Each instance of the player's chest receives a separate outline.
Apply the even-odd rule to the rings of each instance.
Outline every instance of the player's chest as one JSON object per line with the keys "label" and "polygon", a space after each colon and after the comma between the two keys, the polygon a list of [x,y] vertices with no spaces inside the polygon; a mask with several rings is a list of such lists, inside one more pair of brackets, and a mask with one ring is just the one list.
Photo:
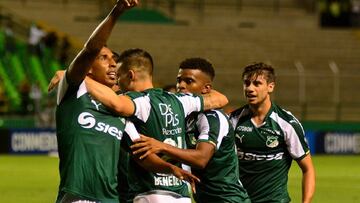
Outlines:
{"label": "player's chest", "polygon": [[88,97],[86,95],[80,99],[79,104],[82,108],[75,108],[71,110],[77,115],[76,118],[80,128],[87,130],[93,130],[110,135],[117,137],[121,137],[122,132],[124,131],[125,123],[125,119],[118,116],[110,112],[99,102]]}
{"label": "player's chest", "polygon": [[272,149],[277,149],[285,144],[284,140],[284,136],[281,130],[274,126],[270,124],[272,123],[265,124],[259,127],[255,127],[251,122],[245,122],[237,125],[235,129],[235,136],[236,144],[238,148],[259,150],[260,151]]}

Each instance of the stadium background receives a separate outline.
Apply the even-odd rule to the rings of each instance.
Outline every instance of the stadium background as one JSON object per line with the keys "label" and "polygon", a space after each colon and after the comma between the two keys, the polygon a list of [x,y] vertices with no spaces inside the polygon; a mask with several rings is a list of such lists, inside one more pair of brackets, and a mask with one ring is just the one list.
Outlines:
{"label": "stadium background", "polygon": [[[360,178],[360,95],[357,90],[360,85],[360,0],[175,0],[143,0],[140,8],[129,11],[120,19],[112,34],[109,45],[113,50],[120,52],[128,48],[139,47],[149,51],[153,55],[155,63],[155,81],[158,87],[175,83],[178,64],[183,58],[198,56],[210,59],[216,68],[215,88],[225,93],[230,101],[228,110],[244,104],[242,93],[241,76],[242,66],[257,61],[262,61],[272,64],[276,69],[278,77],[276,90],[273,97],[276,102],[296,115],[303,123],[312,152],[317,173],[317,191],[313,202],[360,202]],[[31,0],[0,0],[0,179],[0,202],[52,202],[55,198],[58,180],[57,167],[58,159],[50,156],[56,152],[56,142],[53,119],[54,94],[46,94],[46,87],[51,77],[56,70],[65,68],[98,23],[111,7],[114,1],[98,0]],[[47,34],[58,41],[52,45],[42,41],[40,54],[32,54],[28,48],[28,39],[30,27],[35,24],[39,25]],[[301,198],[301,172],[294,166],[289,177],[289,186],[294,202],[299,202]],[[14,50],[8,50],[6,30],[10,26],[14,34]],[[65,35],[70,43],[65,59],[60,57]],[[37,98],[35,88],[41,91]]]}

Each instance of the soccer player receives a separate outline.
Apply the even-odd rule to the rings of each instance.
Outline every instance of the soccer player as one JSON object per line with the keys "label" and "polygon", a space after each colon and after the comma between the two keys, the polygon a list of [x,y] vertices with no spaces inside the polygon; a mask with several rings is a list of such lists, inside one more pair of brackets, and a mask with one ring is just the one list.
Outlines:
{"label": "soccer player", "polygon": [[[140,133],[153,136],[156,139],[180,148],[185,148],[185,117],[191,113],[208,109],[221,107],[227,103],[226,97],[219,93],[213,90],[208,94],[200,96],[181,94],[175,94],[153,87],[152,81],[153,63],[151,56],[146,51],[139,49],[129,49],[122,53],[120,57],[121,65],[118,72],[118,77],[120,88],[126,91],[137,91],[127,93],[128,96],[132,98],[134,111],[130,118],[134,123]],[[134,197],[134,202],[154,202],[158,203],[165,202],[191,202],[187,185],[172,175],[168,175],[160,173],[150,173],[139,166],[130,159],[129,170],[129,181],[130,191]],[[130,107],[126,107],[122,101],[123,97],[116,96],[109,88],[99,84],[92,80],[86,82],[90,93],[106,106],[121,115]],[[180,167],[181,163],[166,156],[163,156],[164,159]]]}
{"label": "soccer player", "polygon": [[302,183],[302,197],[303,203],[311,202],[315,189],[315,173],[308,145],[305,140],[303,128],[299,121],[289,112],[283,109],[273,102],[270,96],[275,87],[275,73],[272,66],[262,63],[255,63],[245,67],[242,74],[244,94],[247,101],[246,105],[232,112],[230,118],[235,130],[237,150],[238,154],[240,179],[247,191],[252,202],[290,202],[290,198],[287,190],[288,172],[293,159],[295,160],[301,169],[303,174]]}
{"label": "soccer player", "polygon": [[[110,13],[95,30],[90,37],[83,48],[70,65],[66,71],[58,87],[57,107],[56,118],[57,129],[56,129],[60,162],[59,166],[60,176],[60,182],[57,200],[59,203],[82,202],[92,203],[97,202],[118,203],[119,199],[117,189],[117,182],[118,164],[120,148],[120,141],[125,130],[134,139],[139,137],[135,128],[129,123],[127,126],[124,119],[114,115],[89,95],[84,80],[86,75],[111,88],[116,82],[116,64],[112,51],[108,48],[105,45],[118,16],[127,9],[137,5],[139,1],[133,0],[119,0]],[[173,173],[181,179],[193,180],[191,178],[196,178],[189,173],[162,160],[158,157],[153,157],[144,161],[138,162],[150,170],[159,171],[165,173]],[[151,164],[156,162],[156,166]]]}
{"label": "soccer player", "polygon": [[[197,203],[236,203],[251,202],[239,179],[238,170],[238,164],[235,145],[235,139],[234,130],[229,121],[226,114],[220,109],[215,110],[209,110],[202,113],[193,113],[187,119],[187,139],[188,149],[180,149],[148,137],[143,136],[138,142],[130,147],[134,150],[134,154],[143,153],[142,158],[151,153],[162,153],[191,166],[191,170],[196,176],[200,178],[201,182],[196,184],[196,192],[193,196]],[[212,89],[212,83],[215,76],[215,71],[211,63],[205,59],[201,58],[190,58],[181,62],[177,78],[177,91],[185,93],[206,94]]]}

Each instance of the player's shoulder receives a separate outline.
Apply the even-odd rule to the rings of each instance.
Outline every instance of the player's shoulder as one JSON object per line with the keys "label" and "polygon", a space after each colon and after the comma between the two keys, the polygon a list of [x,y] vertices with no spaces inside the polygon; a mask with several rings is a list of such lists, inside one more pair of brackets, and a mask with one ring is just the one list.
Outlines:
{"label": "player's shoulder", "polygon": [[198,113],[198,119],[202,117],[207,117],[205,118],[209,121],[211,120],[212,122],[217,121],[219,120],[219,116],[218,111],[214,110],[209,110],[202,112]]}
{"label": "player's shoulder", "polygon": [[201,97],[203,96],[191,93],[184,93],[180,92],[176,93],[167,92],[167,93],[172,95],[178,98],[178,99],[185,98],[196,98]]}
{"label": "player's shoulder", "polygon": [[234,128],[241,123],[248,121],[251,117],[251,112],[248,105],[245,105],[241,107],[237,109],[236,109],[229,114],[229,120],[232,125]]}
{"label": "player's shoulder", "polygon": [[211,109],[200,113],[198,114],[202,114],[207,117],[213,117],[218,119],[223,118],[229,119],[227,118],[229,118],[227,114],[222,110],[224,109]]}
{"label": "player's shoulder", "polygon": [[231,119],[240,119],[246,117],[248,117],[251,113],[251,112],[248,105],[245,105],[239,108],[234,110],[235,111],[230,112],[229,117]]}
{"label": "player's shoulder", "polygon": [[294,119],[298,120],[296,118],[289,110],[285,109],[278,105],[274,103],[273,103],[271,108],[272,108],[273,113],[276,113],[278,116],[286,121],[290,121]]}
{"label": "player's shoulder", "polygon": [[272,119],[276,120],[278,122],[284,122],[289,124],[294,127],[299,128],[297,127],[303,128],[300,126],[302,126],[299,120],[289,111],[283,108],[278,105],[273,103],[272,106],[272,111],[273,111],[271,115]]}
{"label": "player's shoulder", "polygon": [[129,91],[123,94],[126,95],[130,97],[131,99],[135,99],[141,97],[146,96],[146,94],[147,93],[143,92]]}

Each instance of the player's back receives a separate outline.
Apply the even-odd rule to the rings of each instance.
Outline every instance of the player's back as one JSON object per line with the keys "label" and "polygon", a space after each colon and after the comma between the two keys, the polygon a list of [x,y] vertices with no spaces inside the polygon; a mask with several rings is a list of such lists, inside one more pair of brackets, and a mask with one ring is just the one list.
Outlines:
{"label": "player's back", "polygon": [[[202,110],[202,97],[180,94],[174,94],[156,88],[140,92],[130,92],[126,94],[134,100],[136,108],[134,116],[130,118],[134,123],[140,133],[154,138],[163,142],[179,148],[186,148],[185,139],[185,117],[192,112]],[[173,175],[154,173],[149,172],[139,166],[132,160],[130,164],[131,171],[137,171],[130,175],[131,188],[135,194],[146,192],[156,189],[166,190],[175,192],[185,197],[189,196],[187,185]],[[169,160],[167,156],[162,156],[162,158],[180,167],[181,167],[181,163],[174,160]],[[140,176],[136,174],[142,174]]]}

